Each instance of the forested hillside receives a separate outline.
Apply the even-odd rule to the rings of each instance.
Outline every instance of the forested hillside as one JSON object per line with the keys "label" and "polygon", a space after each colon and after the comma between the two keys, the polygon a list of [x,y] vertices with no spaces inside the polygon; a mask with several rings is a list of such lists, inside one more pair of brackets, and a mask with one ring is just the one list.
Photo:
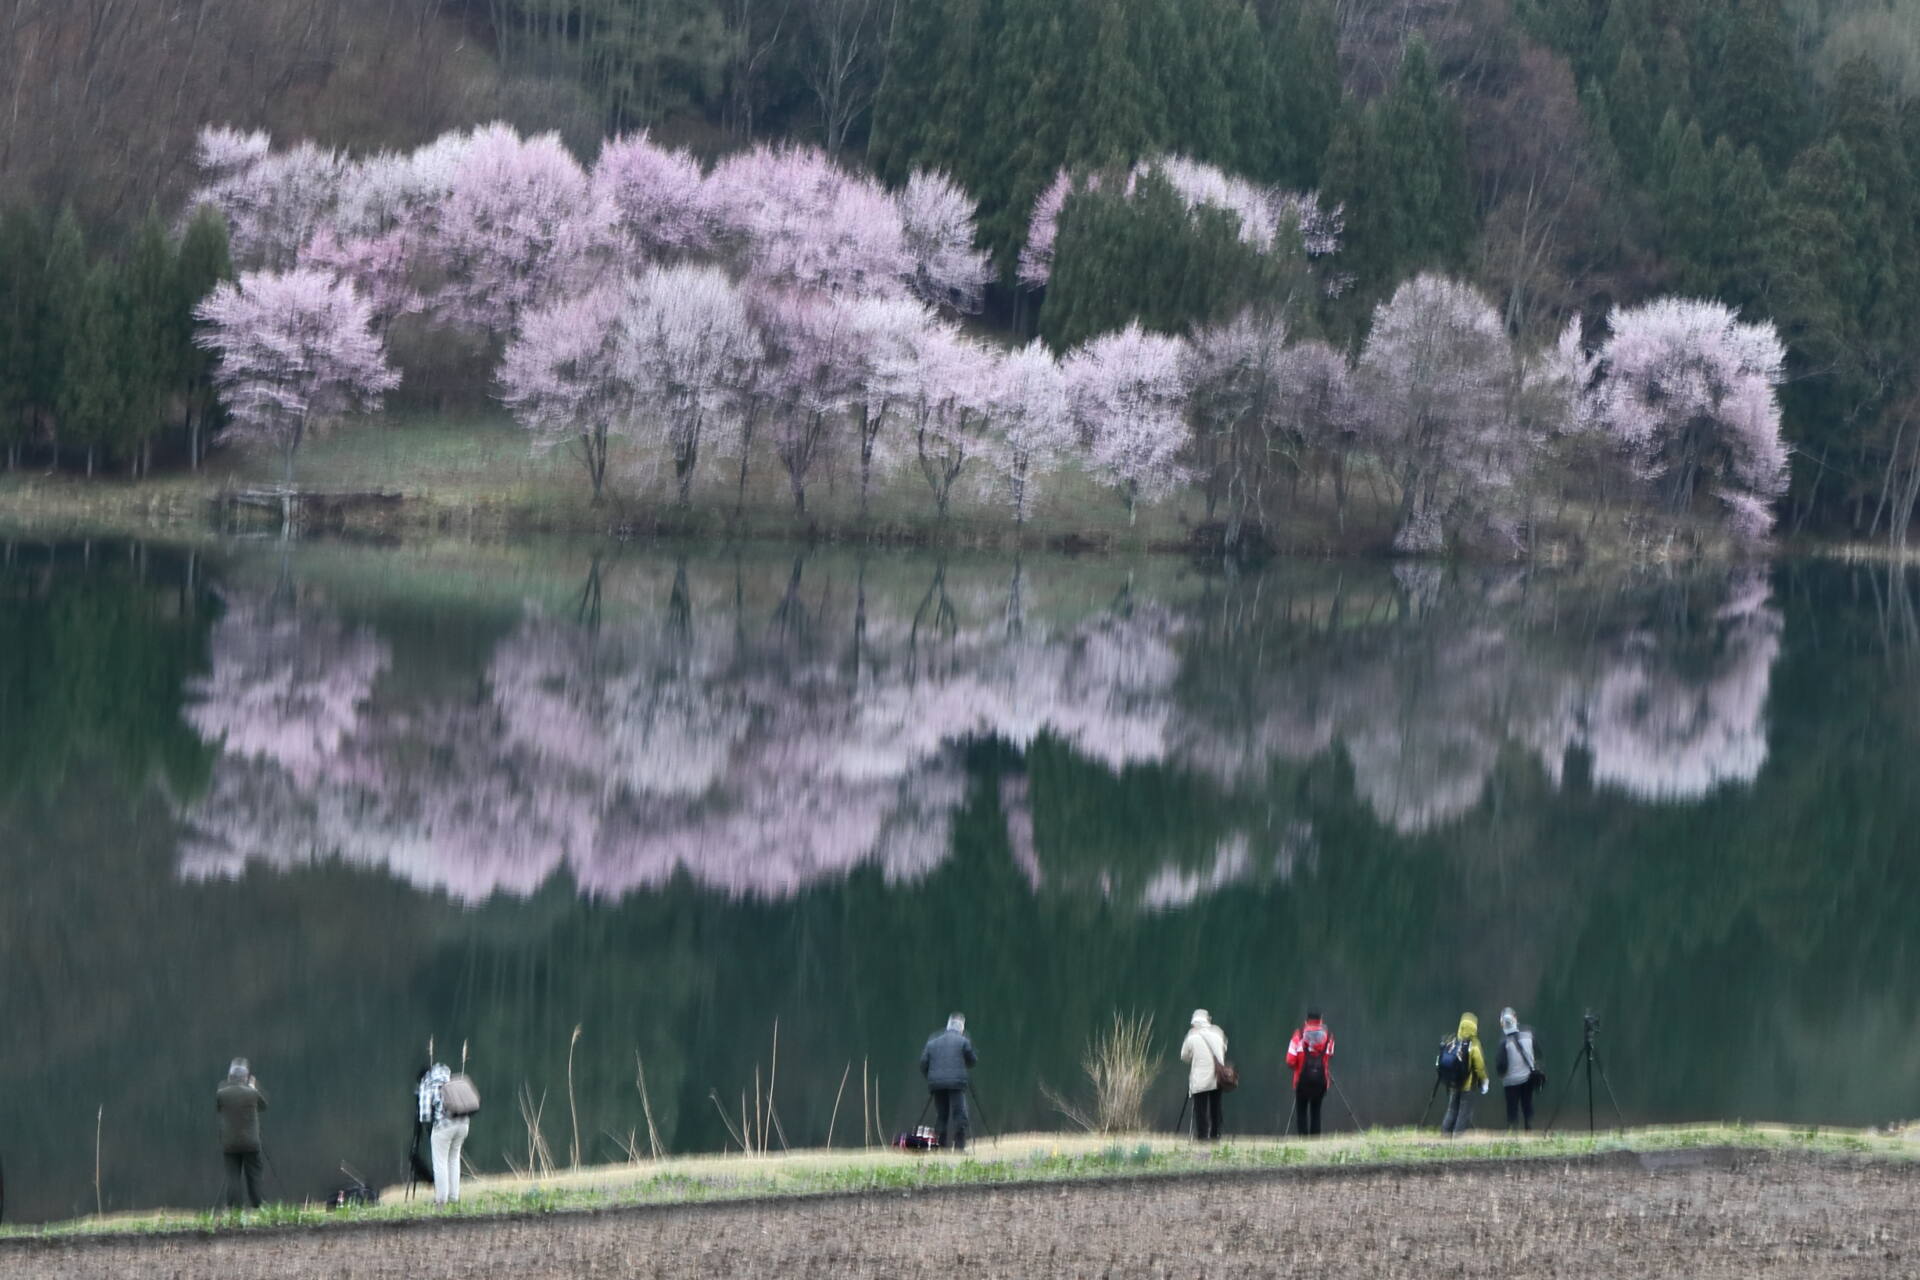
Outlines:
{"label": "forested hillside", "polygon": [[[809,141],[897,187],[916,169],[945,170],[978,201],[978,234],[997,271],[986,318],[1064,345],[1133,317],[1166,330],[1222,321],[1248,290],[1248,262],[1215,233],[1217,252],[1180,248],[1181,299],[1166,300],[1165,217],[1187,218],[1172,202],[1101,212],[1089,186],[1060,220],[1063,268],[1043,289],[1019,281],[1032,208],[1063,168],[1092,178],[1170,153],[1303,195],[1340,223],[1337,270],[1322,273],[1294,325],[1355,351],[1371,312],[1415,271],[1441,270],[1479,283],[1514,336],[1538,344],[1578,314],[1596,347],[1607,311],[1665,293],[1720,298],[1750,320],[1773,320],[1787,344],[1786,433],[1794,453],[1782,529],[1881,535],[1920,489],[1920,383],[1912,356],[1919,320],[1920,154],[1920,5],[1911,0],[707,0],[12,0],[0,14],[0,178],[14,203],[33,206],[45,251],[64,207],[104,261],[127,263],[150,206],[172,220],[195,179],[189,160],[197,128],[219,122],[366,152],[498,117],[526,130],[556,129],[589,162],[601,136],[647,128],[710,159],[756,140]],[[1078,235],[1085,248],[1066,269],[1064,246]],[[1262,289],[1301,285],[1283,270]]]}

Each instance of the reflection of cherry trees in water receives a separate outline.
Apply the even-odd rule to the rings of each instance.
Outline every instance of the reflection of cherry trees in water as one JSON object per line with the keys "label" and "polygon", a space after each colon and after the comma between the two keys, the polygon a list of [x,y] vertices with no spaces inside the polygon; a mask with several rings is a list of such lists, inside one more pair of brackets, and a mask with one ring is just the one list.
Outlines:
{"label": "reflection of cherry trees in water", "polygon": [[212,635],[211,673],[191,686],[190,724],[224,751],[205,796],[190,809],[185,875],[235,875],[254,862],[287,868],[330,858],[376,868],[467,901],[532,892],[561,873],[590,895],[619,896],[681,878],[723,893],[775,898],[870,867],[892,883],[922,878],[949,858],[955,815],[969,797],[968,744],[994,740],[1020,756],[1043,739],[1107,775],[1148,768],[1220,788],[1235,816],[1135,868],[1063,864],[1057,837],[1037,826],[1026,774],[1003,771],[994,790],[1015,866],[1035,891],[1096,890],[1145,908],[1174,909],[1235,883],[1284,878],[1326,856],[1307,814],[1274,808],[1268,771],[1339,752],[1357,797],[1382,823],[1405,834],[1432,829],[1480,805],[1501,758],[1517,746],[1560,785],[1568,760],[1583,759],[1592,782],[1644,799],[1685,800],[1755,777],[1766,755],[1765,706],[1781,623],[1757,574],[1691,590],[1650,588],[1657,607],[1623,624],[1569,622],[1582,612],[1520,576],[1466,581],[1423,569],[1410,581],[1316,588],[1303,607],[1257,577],[1199,600],[1067,580],[1063,565],[950,575],[944,563],[904,588],[897,561],[880,588],[863,560],[854,572],[803,556],[770,574],[722,564],[593,564],[576,605],[552,614],[532,609],[497,642],[472,682],[410,681],[372,625],[353,625],[311,593],[228,591],[228,611]]}
{"label": "reflection of cherry trees in water", "polygon": [[[1753,782],[1767,756],[1765,707],[1783,625],[1761,572],[1628,591],[1593,624],[1563,616],[1564,606],[1531,602],[1524,578],[1500,576],[1471,585],[1444,584],[1439,569],[1399,579],[1391,604],[1366,603],[1357,619],[1335,607],[1310,622],[1324,641],[1267,678],[1223,691],[1227,715],[1207,715],[1182,735],[1186,758],[1231,786],[1257,778],[1271,760],[1305,761],[1339,745],[1352,769],[1354,790],[1381,822],[1405,834],[1427,831],[1460,817],[1480,804],[1504,750],[1523,747],[1558,785],[1570,759],[1584,759],[1591,782],[1643,800],[1698,800],[1720,785]],[[1612,627],[1611,619],[1649,599],[1658,624]]]}

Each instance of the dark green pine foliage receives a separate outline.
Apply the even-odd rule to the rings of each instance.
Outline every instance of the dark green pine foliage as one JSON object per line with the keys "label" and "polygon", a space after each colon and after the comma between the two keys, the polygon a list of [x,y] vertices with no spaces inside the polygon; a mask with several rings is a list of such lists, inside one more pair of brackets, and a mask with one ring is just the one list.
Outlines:
{"label": "dark green pine foliage", "polygon": [[1120,174],[1109,178],[1103,190],[1072,195],[1063,208],[1056,241],[1055,266],[1040,319],[1040,333],[1056,351],[1064,351],[1091,337],[1137,321],[1149,329],[1175,334],[1225,319],[1263,300],[1286,295],[1289,273],[1304,270],[1302,253],[1283,245],[1264,255],[1241,241],[1238,217],[1206,206],[1189,211],[1180,195],[1157,172],[1143,176],[1130,197],[1120,192]]}
{"label": "dark green pine foliage", "polygon": [[1421,270],[1453,270],[1463,262],[1473,234],[1472,201],[1461,126],[1453,102],[1440,90],[1423,39],[1409,40],[1396,83],[1382,98],[1336,128],[1322,178],[1329,199],[1344,205],[1347,226],[1341,266],[1355,273],[1357,287],[1347,300],[1350,312],[1369,306],[1402,279]]}
{"label": "dark green pine foliage", "polygon": [[1242,166],[1247,175],[1294,189],[1311,189],[1321,183],[1321,163],[1331,141],[1341,104],[1337,34],[1331,7],[1322,0],[1276,0],[1260,23],[1264,56],[1263,76],[1249,83],[1260,86],[1254,109],[1237,108]]}
{"label": "dark green pine foliage", "polygon": [[1869,237],[1870,205],[1846,144],[1830,139],[1804,150],[1791,167],[1782,190],[1769,252],[1769,300],[1773,316],[1790,348],[1790,378],[1782,393],[1789,429],[1799,450],[1813,459],[1814,465],[1794,468],[1795,504],[1856,497],[1864,477],[1854,472],[1855,427],[1877,392],[1862,359],[1862,323],[1874,285],[1875,268],[1857,247]]}
{"label": "dark green pine foliage", "polygon": [[166,425],[171,403],[183,376],[174,339],[176,309],[179,302],[175,245],[155,211],[142,222],[126,265],[123,284],[126,347],[122,357],[128,418],[123,435],[130,461],[143,473],[150,463],[152,442]]}
{"label": "dark green pine foliage", "polygon": [[995,51],[991,37],[999,9],[998,0],[944,0],[902,6],[891,43],[884,88],[874,108],[869,148],[870,162],[887,181],[901,183],[913,167],[944,168],[972,190],[979,135],[989,84],[977,75],[989,54]]}
{"label": "dark green pine foliage", "polygon": [[1655,147],[1654,167],[1648,182],[1664,229],[1660,244],[1674,272],[1675,283],[1683,292],[1702,294],[1709,292],[1705,282],[1716,233],[1713,202],[1713,175],[1699,122],[1689,122],[1683,129],[1676,114],[1669,112],[1663,121]]}
{"label": "dark green pine foliage", "polygon": [[81,287],[69,351],[64,368],[58,406],[63,442],[70,448],[84,451],[86,473],[91,477],[100,463],[125,450],[134,440],[133,420],[139,395],[136,385],[140,370],[128,354],[133,342],[126,281],[113,264],[103,261],[92,268]]}
{"label": "dark green pine foliage", "polygon": [[71,210],[66,208],[53,223],[41,264],[42,275],[39,312],[35,326],[32,362],[32,410],[43,425],[57,456],[64,430],[61,420],[61,403],[65,397],[69,362],[80,345],[80,329],[85,308],[88,277],[87,252],[84,235]]}
{"label": "dark green pine foliage", "polygon": [[1085,91],[1070,132],[1068,157],[1074,164],[1095,168],[1124,168],[1165,142],[1169,117],[1164,85],[1154,73],[1154,57],[1169,57],[1174,51],[1149,44],[1139,21],[1140,9],[1157,4],[1159,0],[1086,0],[1091,41]]}
{"label": "dark green pine foliage", "polygon": [[179,380],[178,389],[183,399],[190,468],[197,468],[211,429],[217,426],[218,403],[212,383],[214,356],[194,343],[197,326],[193,312],[219,282],[233,278],[227,225],[224,217],[211,208],[201,208],[189,222],[180,242],[173,282],[175,295],[170,313],[169,343]]}
{"label": "dark green pine foliage", "polygon": [[1147,33],[1149,40],[1169,40],[1168,54],[1157,60],[1156,73],[1169,111],[1164,135],[1177,149],[1239,172],[1245,172],[1235,125],[1235,103],[1240,87],[1227,79],[1229,56],[1226,46],[1241,6],[1232,0],[1153,0],[1149,10],[1155,21]]}
{"label": "dark green pine foliage", "polygon": [[36,334],[44,306],[44,261],[47,237],[45,225],[26,208],[13,207],[0,214],[0,448],[9,469],[18,466],[22,449],[32,436],[36,390],[34,378]]}
{"label": "dark green pine foliage", "polygon": [[1658,118],[1654,115],[1653,96],[1644,62],[1637,46],[1630,44],[1622,50],[1613,69],[1607,92],[1613,142],[1629,175],[1637,180],[1644,179],[1652,165]]}
{"label": "dark green pine foliage", "polygon": [[1670,110],[1679,114],[1682,119],[1696,118],[1698,114],[1692,85],[1693,77],[1692,57],[1685,37],[1676,28],[1667,27],[1661,29],[1646,50],[1653,107],[1657,117]]}
{"label": "dark green pine foliage", "polygon": [[1082,36],[1076,19],[1077,0],[1024,0],[1009,11],[1001,33],[996,60],[1004,70],[988,94],[976,161],[980,182],[973,189],[980,203],[981,242],[992,249],[1002,277],[1011,277],[1020,246],[1024,244],[1034,202],[1054,178],[1068,153],[1068,137],[1084,87],[1082,62],[1075,56],[1075,42]]}
{"label": "dark green pine foliage", "polygon": [[1599,33],[1594,6],[1587,0],[1516,0],[1513,9],[1515,17],[1525,31],[1540,43],[1565,55],[1579,78],[1585,81],[1611,68],[1596,65],[1600,48]]}
{"label": "dark green pine foliage", "polygon": [[1786,21],[1778,0],[1735,0],[1716,23],[1701,23],[1703,32],[1721,31],[1725,35],[1716,51],[1695,57],[1694,65],[1702,71],[1698,87],[1700,115],[1708,136],[1727,135],[1738,146],[1754,145],[1771,171],[1783,170],[1806,139],[1806,113],[1802,91],[1802,78],[1796,69]]}
{"label": "dark green pine foliage", "polygon": [[1712,234],[1703,260],[1695,264],[1699,274],[1688,281],[1690,291],[1734,305],[1750,320],[1765,318],[1767,237],[1777,218],[1775,196],[1757,147],[1749,146],[1738,150],[1723,136],[1716,140],[1709,157],[1712,180]]}

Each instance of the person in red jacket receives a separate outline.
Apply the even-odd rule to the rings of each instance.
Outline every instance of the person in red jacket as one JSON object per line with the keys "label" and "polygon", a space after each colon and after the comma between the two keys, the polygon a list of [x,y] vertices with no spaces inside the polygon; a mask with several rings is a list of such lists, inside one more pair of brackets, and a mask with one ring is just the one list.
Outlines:
{"label": "person in red jacket", "polygon": [[1331,1061],[1334,1051],[1334,1040],[1322,1020],[1318,1010],[1309,1008],[1304,1024],[1292,1035],[1285,1060],[1292,1071],[1295,1128],[1303,1136],[1318,1136],[1321,1132],[1322,1101],[1331,1085]]}

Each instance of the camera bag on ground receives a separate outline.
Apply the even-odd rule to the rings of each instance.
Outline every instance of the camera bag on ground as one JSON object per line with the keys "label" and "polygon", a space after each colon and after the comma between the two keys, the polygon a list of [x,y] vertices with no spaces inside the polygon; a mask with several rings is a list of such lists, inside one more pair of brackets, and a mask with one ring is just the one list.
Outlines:
{"label": "camera bag on ground", "polygon": [[919,1126],[912,1133],[902,1132],[896,1135],[892,1144],[896,1149],[912,1152],[927,1152],[937,1150],[941,1144],[931,1128],[926,1126]]}
{"label": "camera bag on ground", "polygon": [[465,1118],[478,1113],[481,1107],[481,1099],[477,1088],[468,1076],[462,1073],[452,1075],[442,1087],[442,1106],[444,1114],[450,1118]]}
{"label": "camera bag on ground", "polygon": [[1463,1088],[1471,1078],[1472,1070],[1470,1041],[1455,1037],[1444,1041],[1436,1061],[1436,1072],[1441,1083],[1451,1088]]}

